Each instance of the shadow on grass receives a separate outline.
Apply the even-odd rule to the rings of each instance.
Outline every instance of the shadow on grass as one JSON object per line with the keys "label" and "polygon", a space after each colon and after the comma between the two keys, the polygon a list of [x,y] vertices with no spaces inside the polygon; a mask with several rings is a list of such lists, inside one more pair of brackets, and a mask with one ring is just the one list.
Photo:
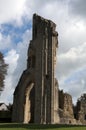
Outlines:
{"label": "shadow on grass", "polygon": [[0,124],[0,128],[20,128],[33,129],[49,129],[58,128],[62,128],[75,127],[86,127],[86,126],[78,125],[68,125],[54,124],[55,125],[47,124],[45,125],[41,124],[15,124],[11,123],[9,124]]}

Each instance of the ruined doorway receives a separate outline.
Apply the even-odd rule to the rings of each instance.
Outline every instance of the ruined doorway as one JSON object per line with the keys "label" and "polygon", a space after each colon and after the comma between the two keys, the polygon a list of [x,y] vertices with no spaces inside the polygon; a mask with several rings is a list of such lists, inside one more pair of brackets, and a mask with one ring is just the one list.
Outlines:
{"label": "ruined doorway", "polygon": [[34,121],[34,106],[35,102],[34,104],[35,100],[34,102],[35,98],[34,100],[35,95],[34,84],[35,83],[30,83],[26,89],[25,94],[25,98],[24,111],[24,123],[33,123]]}

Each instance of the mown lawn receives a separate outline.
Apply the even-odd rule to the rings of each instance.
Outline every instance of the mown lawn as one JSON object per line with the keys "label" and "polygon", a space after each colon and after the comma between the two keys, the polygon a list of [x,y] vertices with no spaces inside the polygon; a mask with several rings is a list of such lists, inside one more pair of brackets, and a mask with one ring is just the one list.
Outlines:
{"label": "mown lawn", "polygon": [[13,124],[9,123],[11,124],[0,124],[0,130],[86,130],[86,126],[80,126],[66,125],[41,125],[27,124]]}

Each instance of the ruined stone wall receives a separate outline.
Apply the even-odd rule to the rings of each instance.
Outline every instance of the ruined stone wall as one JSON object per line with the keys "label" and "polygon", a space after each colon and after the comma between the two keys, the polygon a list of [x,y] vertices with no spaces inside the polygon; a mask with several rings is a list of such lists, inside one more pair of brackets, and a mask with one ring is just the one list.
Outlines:
{"label": "ruined stone wall", "polygon": [[30,42],[29,48],[28,51],[27,68],[22,75],[18,84],[16,88],[14,93],[13,112],[12,120],[15,122],[22,122],[29,123],[27,122],[38,123],[57,123],[59,122],[58,107],[58,85],[56,85],[55,74],[56,54],[56,49],[58,46],[58,34],[55,29],[56,29],[56,24],[49,20],[43,18],[35,14],[33,16],[33,26],[32,39]]}
{"label": "ruined stone wall", "polygon": [[60,119],[60,123],[65,124],[71,124],[69,123],[73,124],[71,123],[76,124],[76,120],[74,119],[73,106],[71,94],[70,96],[68,93],[64,93],[63,90],[59,90],[59,113]]}
{"label": "ruined stone wall", "polygon": [[78,99],[76,109],[77,107],[77,112],[76,114],[78,121],[79,119],[82,124],[86,124],[86,94],[84,94]]}
{"label": "ruined stone wall", "polygon": [[63,107],[64,105],[63,112],[63,116],[66,117],[74,118],[73,111],[73,106],[71,94],[70,96],[68,93],[64,93],[64,102]]}

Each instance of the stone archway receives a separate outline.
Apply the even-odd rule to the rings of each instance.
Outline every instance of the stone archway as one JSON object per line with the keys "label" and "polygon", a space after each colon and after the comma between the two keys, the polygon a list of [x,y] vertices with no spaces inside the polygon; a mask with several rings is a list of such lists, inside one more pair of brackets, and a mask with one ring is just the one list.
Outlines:
{"label": "stone archway", "polygon": [[34,86],[35,82],[33,73],[30,73],[30,71],[26,71],[28,70],[24,71],[21,77],[17,87],[16,88],[14,94],[13,108],[12,119],[13,122],[18,122],[31,123],[35,121],[33,121],[34,119],[34,105],[32,104],[35,104],[35,98],[34,100],[35,96],[35,88]]}
{"label": "stone archway", "polygon": [[35,101],[34,96],[35,98],[34,93],[35,95],[34,88],[34,83],[30,83],[27,87],[25,93],[25,98],[24,111],[24,123],[33,123],[34,121],[34,103],[35,105],[34,101],[35,103],[34,99]]}

